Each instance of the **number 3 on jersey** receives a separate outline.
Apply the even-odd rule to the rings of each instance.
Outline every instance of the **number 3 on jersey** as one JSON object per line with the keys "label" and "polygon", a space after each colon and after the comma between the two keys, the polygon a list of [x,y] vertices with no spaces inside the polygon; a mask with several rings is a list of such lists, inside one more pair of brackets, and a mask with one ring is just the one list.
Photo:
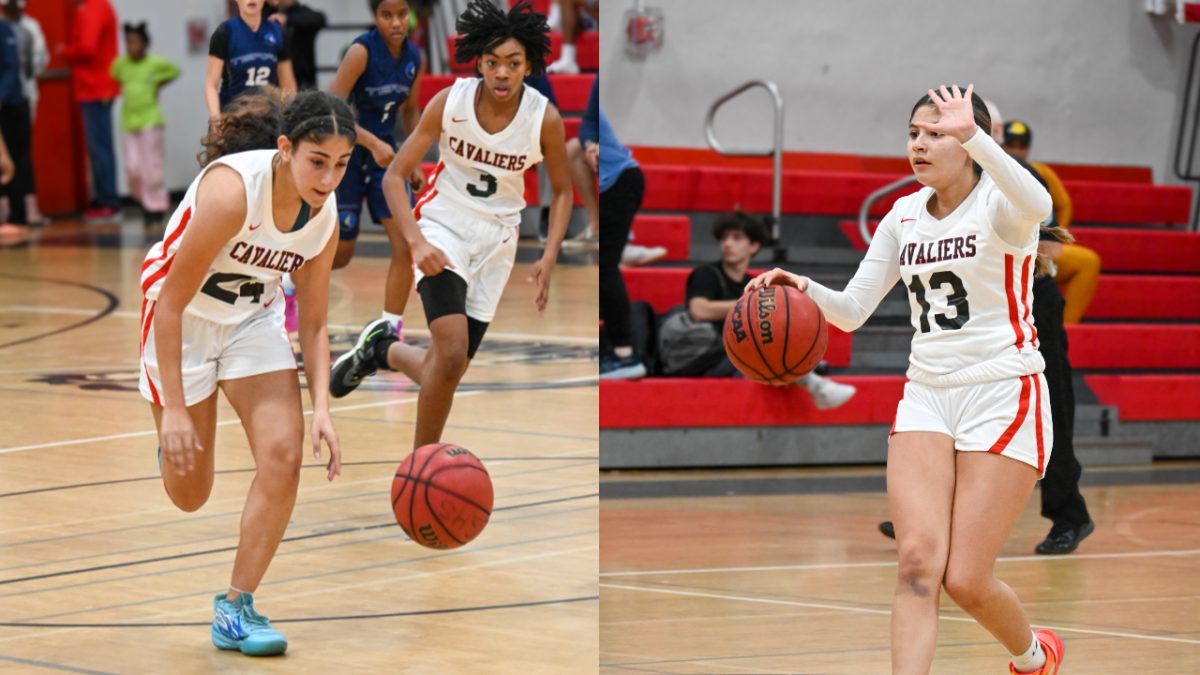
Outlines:
{"label": "number 3 on jersey", "polygon": [[[933,318],[943,330],[956,330],[962,328],[970,318],[967,294],[961,279],[951,271],[943,270],[929,275],[928,286],[930,291],[944,287],[950,287],[945,301],[948,308],[955,310],[954,316],[949,316],[945,313],[933,313]],[[914,275],[907,286],[921,308],[920,319],[920,333],[932,332],[929,317],[932,312],[932,305],[926,297],[926,288],[918,275]]]}
{"label": "number 3 on jersey", "polygon": [[489,197],[496,193],[498,189],[497,179],[493,175],[483,172],[479,180],[484,184],[482,188],[470,183],[467,184],[467,191],[473,196],[483,198]]}

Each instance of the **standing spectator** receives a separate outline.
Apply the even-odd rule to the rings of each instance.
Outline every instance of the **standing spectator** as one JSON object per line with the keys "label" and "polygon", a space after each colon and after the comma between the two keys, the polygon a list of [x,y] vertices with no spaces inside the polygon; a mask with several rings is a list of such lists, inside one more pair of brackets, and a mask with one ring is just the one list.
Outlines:
{"label": "standing spectator", "polygon": [[585,149],[586,162],[599,177],[600,206],[600,227],[604,234],[600,241],[600,313],[613,353],[601,355],[600,379],[639,379],[648,373],[640,356],[633,349],[630,303],[624,281],[619,268],[622,252],[628,239],[633,219],[641,205],[645,189],[644,175],[629,149],[620,143],[599,104],[599,82],[598,77],[593,86],[580,131],[580,139]]}
{"label": "standing spectator", "polygon": [[280,24],[263,19],[264,0],[237,0],[238,15],[220,24],[214,31],[210,40],[208,64],[204,88],[205,99],[210,119],[214,119],[238,96],[268,85],[278,87],[286,94],[296,92],[296,79],[292,68],[290,39]]}
{"label": "standing spectator", "polygon": [[[29,104],[31,127],[36,125],[36,115],[38,92],[37,78],[43,74],[49,61],[49,56],[44,35],[39,23],[32,17],[24,14],[25,0],[5,0],[4,9],[4,17],[19,29],[18,37],[21,66],[20,72],[25,96]],[[27,219],[31,224],[45,222],[37,203],[36,186],[31,164],[29,182],[30,191],[26,198],[26,209]]]}
{"label": "standing spectator", "polygon": [[83,212],[86,220],[110,220],[119,213],[119,201],[116,188],[116,173],[112,131],[112,102],[119,92],[119,86],[110,73],[112,64],[117,56],[117,19],[109,0],[75,0],[76,10],[69,42],[62,48],[61,55],[71,64],[74,95],[80,105],[84,124],[93,184],[93,203]]}
{"label": "standing spectator", "polygon": [[161,224],[168,205],[168,197],[163,178],[164,154],[164,131],[165,119],[157,100],[159,90],[180,75],[180,67],[162,57],[146,54],[150,41],[145,22],[138,24],[125,23],[124,30],[128,54],[113,63],[112,74],[122,85],[122,97],[121,124],[127,176],[131,195],[142,206],[145,226]]}
{"label": "standing spectator", "polygon": [[556,16],[561,18],[563,38],[561,57],[547,68],[547,72],[569,74],[576,74],[580,72],[576,59],[576,42],[579,34],[588,28],[593,28],[598,25],[600,8],[599,0],[559,0],[551,9],[551,22]]}
{"label": "standing spectator", "polygon": [[[1067,325],[1078,324],[1082,319],[1096,291],[1101,269],[1101,258],[1094,250],[1078,244],[1066,243],[1061,245],[1061,253],[1055,260],[1057,271],[1053,279],[1064,286],[1065,307],[1063,321]],[[1047,164],[1028,160],[1032,139],[1032,131],[1028,125],[1019,120],[1009,120],[1003,124],[1003,147],[1012,155],[1020,160],[1027,161],[1044,181],[1052,198],[1055,218],[1059,227],[1070,228],[1073,205],[1070,197],[1057,174]]]}
{"label": "standing spectator", "polygon": [[21,83],[20,72],[21,64],[18,52],[18,26],[7,21],[0,21],[0,132],[8,141],[12,161],[15,166],[15,176],[0,189],[0,193],[7,197],[9,206],[8,223],[22,228],[27,226],[26,197],[32,190],[32,162],[30,140],[31,129],[29,107]]}
{"label": "standing spectator", "polygon": [[327,25],[327,19],[324,13],[302,4],[297,0],[271,0],[272,7],[266,8],[266,18],[283,26],[289,35],[292,48],[292,63],[297,86],[300,90],[317,89],[317,72],[315,58],[315,41],[319,32]]}

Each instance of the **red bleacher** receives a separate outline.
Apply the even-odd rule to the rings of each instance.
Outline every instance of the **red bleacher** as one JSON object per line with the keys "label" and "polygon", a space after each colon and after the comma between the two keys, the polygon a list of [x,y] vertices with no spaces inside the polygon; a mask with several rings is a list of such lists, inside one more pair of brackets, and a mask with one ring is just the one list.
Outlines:
{"label": "red bleacher", "polygon": [[835,380],[852,384],[858,389],[850,404],[831,410],[819,411],[813,405],[810,395],[802,386],[775,387],[740,379],[692,378],[649,378],[638,381],[600,381],[600,428],[736,427],[844,424],[891,424],[904,387],[905,377],[897,376],[836,376]]}
{"label": "red bleacher", "polygon": [[[1089,369],[1131,370],[1148,369],[1200,369],[1200,325],[1190,324],[1175,325],[1137,324],[1084,324],[1067,326],[1070,362],[1074,368]],[[1200,418],[1200,409],[1196,413]]]}
{"label": "red bleacher", "polygon": [[[600,51],[599,46],[599,34],[595,31],[587,31],[578,35],[576,42],[576,62],[581,70],[587,72],[595,72],[599,70]],[[465,64],[457,62],[453,57],[457,35],[450,35],[447,39],[447,44],[449,49],[451,70],[456,73],[475,73],[475,61]],[[561,55],[563,40],[562,32],[550,32],[551,54],[548,60],[547,65],[557,60]]]}
{"label": "red bleacher", "polygon": [[[567,75],[561,74],[549,74],[549,78],[561,112],[568,113],[582,113],[585,109],[596,74]],[[462,76],[454,74],[429,74],[422,77],[419,84],[419,105],[423,109],[438,92],[452,85],[455,80]],[[568,134],[568,138],[574,137]]]}
{"label": "red bleacher", "polygon": [[[772,196],[772,172],[768,169],[744,169],[724,167],[669,165],[643,165],[646,182],[646,198],[642,208],[654,210],[722,212],[737,207],[750,211],[770,212]],[[1079,222],[1185,225],[1190,217],[1190,188],[1182,186],[1113,183],[1093,181],[1063,181],[1075,204],[1075,220]],[[901,176],[875,173],[802,170],[785,170],[782,179],[782,211],[787,214],[824,215],[842,216],[856,214],[868,194]],[[871,212],[881,217],[890,207],[890,200],[879,200]],[[896,198],[915,191],[919,185],[897,191]]]}
{"label": "red bleacher", "polygon": [[[622,274],[626,284],[628,295],[631,301],[647,301],[657,313],[662,313],[677,305],[683,304],[686,293],[686,280],[692,269],[686,268],[665,268],[644,267],[623,269]],[[828,343],[825,359],[833,367],[844,367],[849,365],[852,349],[852,336],[830,325]],[[751,270],[751,274],[759,274],[765,270]]]}
{"label": "red bleacher", "polygon": [[661,246],[668,250],[663,260],[669,261],[686,261],[690,257],[691,219],[687,216],[653,215],[638,215],[632,223],[633,242],[639,245],[648,247]]}
{"label": "red bleacher", "polygon": [[1103,405],[1118,406],[1121,421],[1190,420],[1197,419],[1197,403],[1200,399],[1200,377],[1193,375],[1086,375],[1084,379]]}

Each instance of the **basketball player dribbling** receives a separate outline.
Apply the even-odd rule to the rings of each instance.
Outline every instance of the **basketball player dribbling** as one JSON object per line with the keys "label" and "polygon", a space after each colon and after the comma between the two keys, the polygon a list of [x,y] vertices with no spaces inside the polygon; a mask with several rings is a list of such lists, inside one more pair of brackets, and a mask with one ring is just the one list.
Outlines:
{"label": "basketball player dribbling", "polygon": [[193,512],[205,503],[213,487],[217,392],[221,388],[245,428],[256,470],[241,518],[239,543],[228,590],[215,596],[211,640],[218,647],[257,656],[283,653],[288,642],[254,607],[253,596],[281,540],[295,502],[303,451],[304,421],[296,361],[284,323],[281,278],[285,272],[292,274],[301,303],[299,333],[313,413],[311,432],[314,456],[320,457],[322,441],[329,447],[328,480],[340,474],[341,454],[329,411],[327,389],[329,354],[326,314],[331,266],[338,242],[334,191],[343,175],[355,141],[354,118],[342,100],[321,92],[302,92],[284,107],[276,92],[270,90],[236,99],[203,139],[202,169],[168,223],[163,240],[152,247],[142,267],[143,307],[141,329],[142,352],[139,389],[151,404],[160,442],[159,466],[168,496],[182,511]]}
{"label": "basketball player dribbling", "polygon": [[928,673],[936,647],[940,588],[1009,650],[1011,673],[1057,674],[1064,646],[1053,630],[1034,631],[1015,592],[992,574],[996,557],[1046,467],[1053,441],[1048,394],[1031,311],[1031,287],[1041,222],[1051,213],[1049,192],[990,138],[990,115],[971,85],[964,94],[959,88],[932,90],[915,105],[910,116],[907,156],[924,189],[898,200],[882,222],[858,270],[842,293],[777,268],[753,280],[748,289],[771,284],[793,285],[810,296],[835,326],[847,331],[860,327],[898,280],[908,289],[914,329],[907,380],[889,441],[887,469],[888,499],[898,545],[898,574],[891,619],[892,672],[897,674]]}
{"label": "basketball player dribbling", "polygon": [[[466,64],[475,58],[481,78],[464,78],[432,98],[416,130],[406,141],[390,167],[384,185],[389,206],[398,219],[416,266],[417,285],[432,338],[428,351],[399,341],[392,326],[384,318],[366,325],[355,348],[337,360],[329,383],[334,397],[345,396],[378,369],[399,370],[420,386],[414,448],[440,441],[456,390],[492,319],[515,260],[521,209],[525,208],[523,172],[542,160],[546,163],[553,191],[549,235],[543,254],[528,279],[538,286],[534,305],[540,314],[547,304],[550,279],[572,207],[562,117],[544,96],[523,83],[525,76],[542,72],[550,49],[545,16],[532,11],[528,2],[521,2],[506,13],[487,0],[473,0],[457,23],[456,59]],[[415,210],[406,203],[404,182],[434,142],[439,140],[440,162]]]}

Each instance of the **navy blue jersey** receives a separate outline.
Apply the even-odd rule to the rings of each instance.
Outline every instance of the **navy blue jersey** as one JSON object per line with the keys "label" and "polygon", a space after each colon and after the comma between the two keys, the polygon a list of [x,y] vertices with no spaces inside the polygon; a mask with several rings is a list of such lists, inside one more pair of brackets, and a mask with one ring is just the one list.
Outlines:
{"label": "navy blue jersey", "polygon": [[397,109],[408,97],[418,72],[421,56],[419,48],[410,40],[405,39],[399,58],[394,58],[376,28],[355,38],[354,44],[362,45],[367,51],[367,65],[350,93],[350,99],[356,110],[359,125],[382,140],[395,146],[394,126]]}
{"label": "navy blue jersey", "polygon": [[283,27],[274,21],[263,20],[257,31],[252,31],[240,17],[234,17],[222,23],[214,32],[210,42],[210,55],[222,59],[225,63],[219,94],[220,104],[223,109],[237,96],[249,90],[268,85],[279,86],[278,66],[281,61],[287,61],[291,58]]}

